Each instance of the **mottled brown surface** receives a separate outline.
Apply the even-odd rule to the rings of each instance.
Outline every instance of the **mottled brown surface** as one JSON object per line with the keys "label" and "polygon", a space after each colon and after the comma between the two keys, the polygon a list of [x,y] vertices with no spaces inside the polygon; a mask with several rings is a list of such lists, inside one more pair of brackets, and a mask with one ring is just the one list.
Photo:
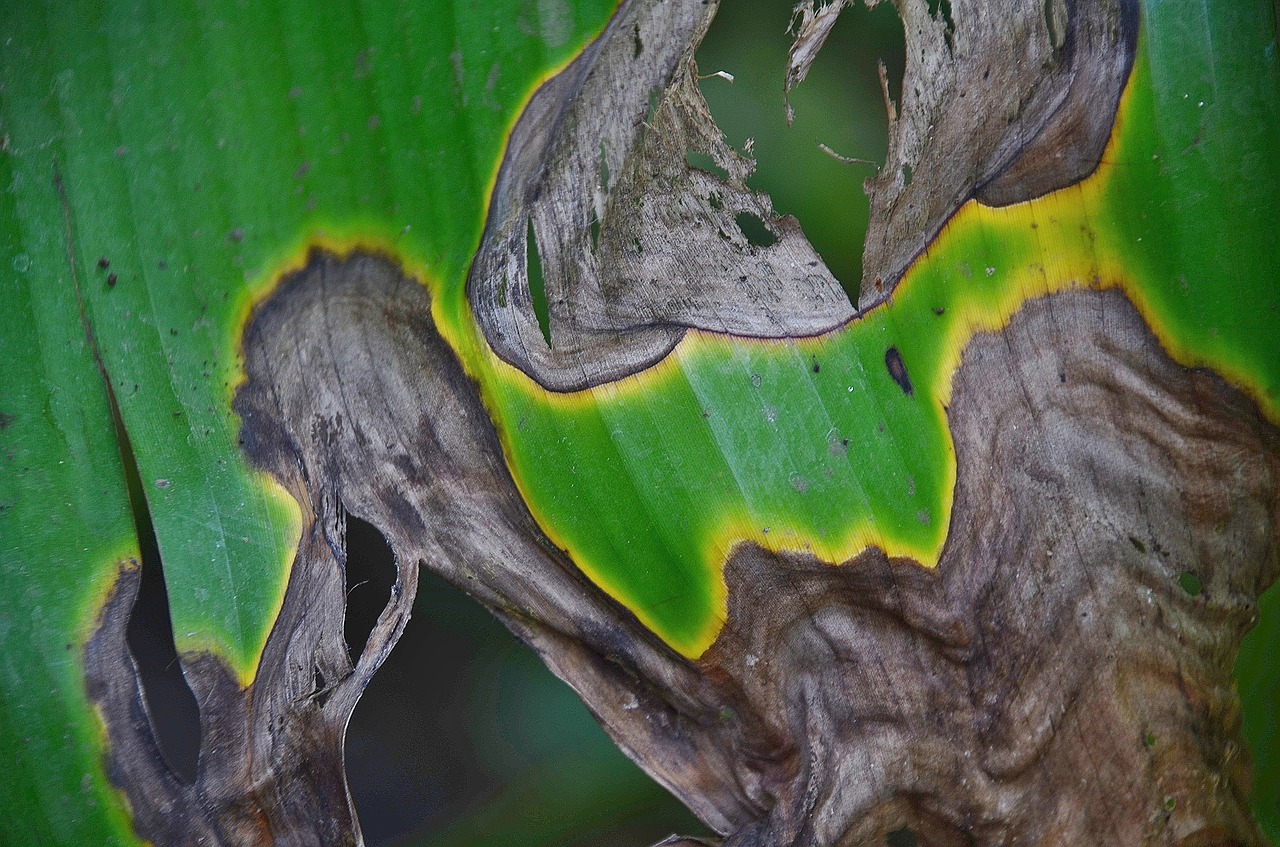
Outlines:
{"label": "mottled brown surface", "polygon": [[[804,556],[776,556],[753,546],[739,547],[728,567],[731,622],[701,664],[704,672],[739,690],[783,744],[765,755],[785,787],[752,844],[882,844],[885,834],[909,825],[924,844],[1262,844],[1245,804],[1249,772],[1231,669],[1241,638],[1257,617],[1256,597],[1278,577],[1280,437],[1247,399],[1210,374],[1182,369],[1166,357],[1133,308],[1119,293],[1080,292],[1028,303],[1003,333],[977,337],[965,351],[949,413],[958,459],[956,498],[946,549],[936,572],[871,551],[837,568]],[[1198,575],[1204,591],[1192,597],[1178,585],[1184,571]]]}
{"label": "mottled brown surface", "polygon": [[[940,565],[933,572],[872,550],[840,566],[740,545],[727,564],[730,622],[697,664],[680,658],[589,582],[541,533],[515,490],[477,393],[432,325],[427,293],[384,258],[318,253],[256,313],[245,343],[249,380],[236,399],[250,453],[315,513],[256,685],[243,699],[212,660],[186,657],[206,731],[197,786],[181,786],[160,768],[123,645],[121,609],[129,604],[132,576],[123,580],[90,649],[91,691],[108,719],[114,777],[127,788],[141,830],[163,844],[191,843],[209,831],[217,843],[342,844],[354,839],[339,771],[341,728],[376,659],[403,623],[420,565],[438,572],[491,609],[579,693],[618,744],[733,845],[880,845],[887,834],[908,825],[924,844],[1258,844],[1260,839],[1244,805],[1248,769],[1230,671],[1240,639],[1256,616],[1256,598],[1276,577],[1280,437],[1244,396],[1214,377],[1174,365],[1120,293],[1059,294],[1027,304],[1003,333],[975,338],[958,369],[950,415],[959,473],[950,535]],[[352,670],[341,644],[341,525],[347,511],[380,527],[395,550],[402,583],[365,657]],[[1192,598],[1177,583],[1184,570],[1199,575],[1205,591]],[[316,668],[333,687],[315,691]]]}

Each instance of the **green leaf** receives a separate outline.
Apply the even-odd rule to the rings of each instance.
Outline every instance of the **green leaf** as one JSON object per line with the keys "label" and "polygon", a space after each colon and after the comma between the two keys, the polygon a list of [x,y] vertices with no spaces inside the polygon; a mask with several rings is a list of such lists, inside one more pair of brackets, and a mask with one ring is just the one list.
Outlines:
{"label": "green leaf", "polygon": [[482,226],[488,194],[508,130],[530,91],[600,28],[613,6],[608,0],[533,4],[513,0],[460,7],[438,0],[414,5],[349,2],[322,9],[301,1],[260,4],[165,2],[20,3],[7,10],[0,56],[0,343],[0,576],[0,741],[10,776],[0,801],[0,842],[83,844],[129,838],[122,807],[102,774],[100,728],[85,698],[81,648],[117,568],[139,557],[104,372],[136,461],[163,560],[177,650],[220,655],[247,684],[279,607],[301,526],[300,506],[245,461],[230,400],[241,375],[239,336],[250,307],[311,244],[367,245],[398,254],[425,284],[458,290]]}

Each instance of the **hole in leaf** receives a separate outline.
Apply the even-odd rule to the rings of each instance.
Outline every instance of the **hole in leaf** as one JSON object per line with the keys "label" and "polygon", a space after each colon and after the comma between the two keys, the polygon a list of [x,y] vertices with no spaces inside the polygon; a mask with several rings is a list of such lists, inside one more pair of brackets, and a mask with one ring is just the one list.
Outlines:
{"label": "hole in leaf", "polygon": [[139,681],[149,713],[155,737],[163,758],[178,777],[190,785],[196,780],[201,734],[197,702],[183,675],[176,651],[165,579],[158,543],[141,484],[135,457],[123,425],[114,409],[116,432],[124,463],[130,501],[141,552],[141,575],[138,594],[127,625],[126,640],[139,674]]}
{"label": "hole in leaf", "polygon": [[377,621],[388,601],[397,577],[396,563],[393,551],[383,535],[372,525],[348,513],[346,521],[346,609],[344,623],[344,636],[350,652],[353,664],[358,660]]}
{"label": "hole in leaf", "polygon": [[328,687],[327,681],[323,673],[318,666],[313,668],[313,697],[318,707],[323,708],[330,698],[332,694],[332,690]]}
{"label": "hole in leaf", "polygon": [[738,226],[751,245],[758,248],[766,248],[775,244],[778,240],[777,236],[770,230],[762,219],[755,215],[748,212],[742,212],[735,216],[735,220]]}
{"label": "hole in leaf", "polygon": [[757,168],[748,179],[749,188],[769,194],[777,214],[797,217],[807,238],[856,306],[862,273],[862,254],[867,228],[869,203],[862,182],[876,173],[873,167],[840,161],[819,148],[820,143],[845,158],[884,162],[887,146],[888,122],[879,76],[878,61],[884,60],[892,93],[899,102],[905,58],[903,24],[888,2],[871,9],[859,3],[844,10],[805,79],[788,97],[795,112],[794,124],[786,125],[783,86],[791,37],[787,33],[792,4],[723,3],[695,58],[700,68],[722,69],[735,75],[731,86],[716,78],[703,81],[700,86],[716,122],[729,144],[740,150],[752,139]]}
{"label": "hole in leaf", "polygon": [[955,30],[955,24],[950,0],[929,0],[929,12],[931,17],[944,23],[944,37],[947,42],[948,46],[952,46],[952,41]]}
{"label": "hole in leaf", "polygon": [[541,332],[549,348],[552,344],[549,317],[549,309],[541,260],[532,219],[529,218],[526,243],[527,255],[527,277],[532,307]]}
{"label": "hole in leaf", "polygon": [[686,164],[691,168],[695,168],[713,174],[722,180],[727,180],[728,176],[727,170],[717,164],[713,158],[709,155],[698,151],[691,150],[686,152]]}
{"label": "hole in leaf", "polygon": [[1183,571],[1179,577],[1179,584],[1183,591],[1190,596],[1195,597],[1200,595],[1203,588],[1201,580],[1197,575],[1190,571]]}
{"label": "hole in leaf", "polygon": [[885,843],[886,847],[918,847],[918,839],[914,832],[908,827],[902,828],[888,833],[885,838]]}
{"label": "hole in leaf", "polygon": [[[472,598],[424,568],[412,617],[402,637],[359,701],[351,720],[346,743],[348,781],[368,847],[425,843],[491,845],[574,844],[654,844],[674,829],[696,835],[707,833],[688,811],[617,751],[571,689],[553,676],[535,655]],[[370,556],[378,551],[360,551],[361,536],[348,534],[348,556]]]}
{"label": "hole in leaf", "polygon": [[904,186],[908,186],[911,184],[913,173],[912,167],[908,164],[903,164],[902,169],[903,180]]}

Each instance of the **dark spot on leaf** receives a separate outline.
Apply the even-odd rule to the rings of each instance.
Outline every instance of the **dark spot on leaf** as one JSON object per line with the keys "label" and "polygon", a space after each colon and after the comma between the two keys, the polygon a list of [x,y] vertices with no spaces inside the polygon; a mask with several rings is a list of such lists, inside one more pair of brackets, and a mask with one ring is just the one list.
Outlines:
{"label": "dark spot on leaf", "polygon": [[114,273],[110,273],[107,278],[106,283],[109,288],[114,288],[117,283],[118,279],[117,275]]}
{"label": "dark spot on leaf", "polygon": [[355,57],[354,66],[354,79],[362,79],[368,76],[371,68],[371,49],[367,49],[358,52]]}
{"label": "dark spot on leaf", "polygon": [[885,352],[885,363],[890,375],[907,396],[913,396],[913,387],[904,362],[900,353],[896,346],[890,346]]}
{"label": "dark spot on leaf", "polygon": [[1133,547],[1140,552],[1144,554],[1147,552],[1147,548],[1139,539],[1134,536],[1130,535],[1128,539]]}
{"label": "dark spot on leaf", "polygon": [[942,316],[945,312],[945,307],[933,307],[932,312],[937,316]]}
{"label": "dark spot on leaf", "polygon": [[101,270],[104,270],[108,268],[110,264],[109,260],[105,257],[100,257],[97,263],[97,267]]}
{"label": "dark spot on leaf", "polygon": [[243,228],[234,228],[229,234],[229,239],[235,243],[240,243],[243,241],[245,234]]}
{"label": "dark spot on leaf", "polygon": [[821,366],[815,357],[812,361],[811,369],[814,374],[818,374],[821,370]]}
{"label": "dark spot on leaf", "polygon": [[155,482],[156,487],[160,489],[166,489],[171,486],[171,481],[167,479],[157,479]]}

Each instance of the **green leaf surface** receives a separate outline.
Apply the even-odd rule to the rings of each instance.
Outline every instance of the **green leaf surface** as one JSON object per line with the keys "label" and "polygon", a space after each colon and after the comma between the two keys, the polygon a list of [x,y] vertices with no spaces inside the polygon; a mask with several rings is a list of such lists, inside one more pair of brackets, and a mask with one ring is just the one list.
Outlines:
{"label": "green leaf surface", "polygon": [[130,840],[120,804],[101,772],[101,729],[85,699],[81,648],[119,562],[138,557],[137,545],[108,396],[85,329],[96,344],[133,451],[162,556],[177,648],[218,654],[248,683],[279,606],[300,530],[300,507],[243,459],[230,398],[241,375],[239,335],[252,303],[315,242],[346,249],[359,243],[395,253],[417,274],[444,290],[460,290],[483,223],[487,200],[508,130],[536,84],[570,58],[606,22],[610,0],[386,3],[247,3],[165,2],[18,3],[6,8],[0,50],[0,414],[0,671],[0,747],[8,761],[0,805],[0,843],[99,844]]}
{"label": "green leaf surface", "polygon": [[[83,687],[81,649],[98,606],[120,566],[139,555],[108,398],[83,327],[63,228],[31,228],[29,207],[12,189],[0,194],[0,362],[5,363],[0,385],[0,581],[0,746],[5,762],[4,790],[0,792],[0,842],[8,844],[127,844],[128,825],[121,802],[109,791],[98,760],[99,732]],[[0,180],[10,188],[18,182],[11,158],[0,154]],[[47,191],[54,193],[51,170],[38,174]]]}

